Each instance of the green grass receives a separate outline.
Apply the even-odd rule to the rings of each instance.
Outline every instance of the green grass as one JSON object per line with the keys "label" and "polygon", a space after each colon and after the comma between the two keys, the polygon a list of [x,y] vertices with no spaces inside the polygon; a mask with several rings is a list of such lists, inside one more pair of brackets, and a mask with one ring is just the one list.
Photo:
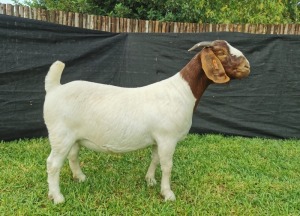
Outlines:
{"label": "green grass", "polygon": [[[47,188],[45,162],[50,150],[48,139],[40,139],[22,140],[11,142],[0,142],[0,215],[300,215],[300,140],[280,140],[233,137],[224,137],[220,135],[189,135],[184,141],[178,144],[174,157],[174,165],[172,173],[172,188],[178,199],[174,202],[164,202],[159,194],[160,186],[147,187],[144,177],[150,161],[150,149],[119,155],[112,155],[93,152],[83,148],[80,155],[82,168],[88,178],[85,183],[79,183],[72,180],[70,170],[66,162],[61,173],[61,189],[66,199],[65,203],[55,206],[47,197]],[[156,175],[159,184],[161,175],[159,168]]]}

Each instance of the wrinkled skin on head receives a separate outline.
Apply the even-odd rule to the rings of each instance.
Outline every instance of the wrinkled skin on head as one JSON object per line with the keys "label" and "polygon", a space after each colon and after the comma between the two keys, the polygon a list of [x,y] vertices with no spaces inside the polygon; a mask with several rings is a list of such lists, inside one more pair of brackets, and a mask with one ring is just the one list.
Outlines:
{"label": "wrinkled skin on head", "polygon": [[222,64],[224,68],[226,73],[230,78],[235,79],[241,79],[248,76],[250,72],[250,63],[242,53],[242,52],[235,48],[231,46],[228,42],[221,40],[217,40],[211,43],[213,44],[209,47],[220,61]]}

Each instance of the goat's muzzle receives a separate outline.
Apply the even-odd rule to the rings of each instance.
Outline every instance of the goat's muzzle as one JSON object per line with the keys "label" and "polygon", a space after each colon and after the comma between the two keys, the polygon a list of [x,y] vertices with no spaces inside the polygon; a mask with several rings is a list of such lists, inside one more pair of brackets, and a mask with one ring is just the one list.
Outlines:
{"label": "goat's muzzle", "polygon": [[243,56],[241,62],[236,68],[235,66],[233,70],[230,69],[226,70],[226,74],[232,79],[241,79],[247,77],[250,73],[250,64],[248,60],[244,57]]}

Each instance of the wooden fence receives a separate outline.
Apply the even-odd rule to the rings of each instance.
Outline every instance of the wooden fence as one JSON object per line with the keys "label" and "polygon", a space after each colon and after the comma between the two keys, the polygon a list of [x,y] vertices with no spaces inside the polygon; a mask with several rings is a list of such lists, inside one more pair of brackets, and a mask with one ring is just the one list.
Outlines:
{"label": "wooden fence", "polygon": [[64,25],[90,29],[112,32],[156,33],[187,33],[210,32],[240,32],[258,34],[281,34],[300,35],[300,24],[206,24],[192,23],[170,22],[166,22],[121,18],[104,16],[92,15],[60,11],[50,11],[38,8],[32,8],[25,6],[5,4],[0,4],[0,14],[8,15],[26,18],[45,21]]}

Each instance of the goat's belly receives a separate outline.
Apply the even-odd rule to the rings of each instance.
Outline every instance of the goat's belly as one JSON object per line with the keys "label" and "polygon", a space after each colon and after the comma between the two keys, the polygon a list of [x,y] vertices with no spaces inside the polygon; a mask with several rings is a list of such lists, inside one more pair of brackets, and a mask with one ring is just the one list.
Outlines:
{"label": "goat's belly", "polygon": [[145,148],[150,145],[154,144],[154,140],[147,136],[147,137],[138,136],[134,136],[126,138],[122,138],[121,136],[110,137],[110,139],[108,139],[104,136],[102,137],[94,138],[86,137],[79,140],[79,144],[89,149],[99,152],[100,152],[123,153],[133,151],[140,149]]}

